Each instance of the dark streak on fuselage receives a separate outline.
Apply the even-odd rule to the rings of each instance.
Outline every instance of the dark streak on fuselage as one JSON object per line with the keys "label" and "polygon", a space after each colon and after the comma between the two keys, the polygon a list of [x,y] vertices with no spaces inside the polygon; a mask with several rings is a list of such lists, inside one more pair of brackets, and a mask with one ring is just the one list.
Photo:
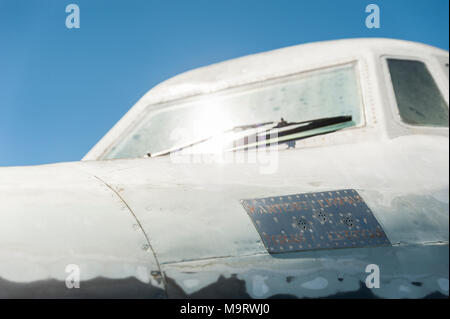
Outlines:
{"label": "dark streak on fuselage", "polygon": [[100,277],[80,282],[80,288],[67,288],[65,282],[53,279],[35,281],[26,283],[14,282],[0,278],[0,298],[17,299],[57,299],[61,298],[68,299],[72,298],[76,299],[80,298],[84,299],[97,298],[118,299],[116,298],[127,299],[132,299],[165,298],[165,291],[161,288],[144,283],[135,278],[113,279]]}
{"label": "dark streak on fuselage", "polygon": [[[80,288],[67,289],[64,281],[59,281],[54,279],[48,280],[42,280],[26,283],[13,282],[0,278],[0,298],[17,299],[76,299],[80,298],[84,299],[97,298],[115,299],[119,298],[124,299],[157,299],[166,298],[166,292],[161,288],[146,284],[134,278],[114,279],[99,277],[97,278],[80,282]],[[186,293],[172,278],[166,276],[166,280],[167,297],[174,299],[253,299],[248,293],[245,281],[237,278],[237,274],[233,274],[229,279],[221,275],[217,281],[201,289],[190,294]],[[363,282],[360,282],[360,286],[358,290],[347,292],[339,292],[332,295],[322,297],[319,299],[374,299],[379,297],[373,293],[372,289],[367,288]],[[298,299],[297,295],[280,293],[267,297],[269,299]],[[448,297],[440,292],[436,291],[425,296],[424,299],[433,298],[442,298],[447,299]]]}

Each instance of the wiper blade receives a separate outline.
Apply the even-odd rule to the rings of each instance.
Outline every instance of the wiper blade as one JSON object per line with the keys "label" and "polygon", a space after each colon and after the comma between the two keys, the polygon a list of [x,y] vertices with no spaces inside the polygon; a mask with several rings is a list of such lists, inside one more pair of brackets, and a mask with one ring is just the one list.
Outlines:
{"label": "wiper blade", "polygon": [[[328,134],[347,127],[355,125],[352,121],[352,116],[348,115],[343,116],[339,116],[315,119],[307,121],[297,122],[287,122],[283,119],[275,126],[264,131],[255,133],[233,141],[234,147],[225,151],[249,150],[256,147],[287,143],[288,145],[293,141],[307,138],[319,135]],[[279,129],[276,133],[276,137],[273,138],[273,129]],[[291,126],[297,126],[290,129],[282,129]],[[254,141],[254,143],[249,144],[249,141]],[[271,140],[275,138],[275,142]]]}
{"label": "wiper blade", "polygon": [[339,116],[323,118],[315,119],[307,121],[297,122],[286,122],[282,117],[280,122],[275,126],[267,130],[267,132],[277,128],[284,128],[286,127],[306,124],[308,125],[301,126],[288,130],[281,131],[277,136],[283,136],[298,132],[307,131],[313,129],[341,123],[352,121],[352,116],[346,115],[348,116]]}
{"label": "wiper blade", "polygon": [[[194,142],[167,150],[151,154],[152,153],[147,153],[147,157],[156,157],[168,155],[206,142],[214,138],[230,132],[241,130],[246,130],[266,126],[271,124],[275,124],[267,129],[253,134],[244,136],[242,139],[233,141],[233,145],[237,144],[242,145],[246,150],[248,147],[248,140],[251,140],[251,136],[258,136],[267,132],[268,137],[270,136],[270,132],[275,129],[281,129],[293,126],[298,126],[294,128],[280,131],[277,135],[278,138],[305,131],[313,130],[317,128],[325,127],[341,123],[352,121],[352,116],[337,116],[335,117],[322,118],[298,122],[288,122],[281,118],[280,122],[273,121],[244,125],[239,125],[223,131],[219,133]],[[239,150],[234,147],[230,151]],[[240,140],[244,141],[243,143],[239,143]],[[330,133],[334,131],[329,131],[325,133]],[[283,143],[287,141],[282,141]]]}
{"label": "wiper blade", "polygon": [[274,124],[279,122],[270,121],[268,122],[264,122],[252,124],[240,125],[227,129],[218,133],[185,145],[158,152],[153,154],[149,153],[146,154],[147,157],[156,157],[168,155],[172,153],[181,151],[188,148],[201,144],[221,135],[235,131],[242,130],[247,130],[256,128],[269,125],[270,124]]}

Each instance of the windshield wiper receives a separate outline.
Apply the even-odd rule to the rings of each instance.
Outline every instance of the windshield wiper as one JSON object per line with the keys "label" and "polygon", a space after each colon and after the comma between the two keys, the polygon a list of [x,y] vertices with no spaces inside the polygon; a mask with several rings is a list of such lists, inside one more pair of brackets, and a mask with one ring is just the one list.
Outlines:
{"label": "windshield wiper", "polygon": [[264,122],[252,124],[241,125],[235,126],[229,129],[224,130],[217,134],[212,135],[200,140],[181,146],[158,152],[153,154],[149,153],[146,154],[147,157],[156,157],[168,155],[172,153],[184,150],[184,149],[192,147],[196,145],[201,144],[214,138],[222,135],[228,133],[236,131],[242,131],[260,127],[265,126],[272,124],[278,123],[279,122],[270,121],[268,122]]}
{"label": "windshield wiper", "polygon": [[[289,148],[295,148],[295,141],[320,135],[332,133],[336,131],[347,127],[352,126],[352,116],[348,115],[343,116],[339,116],[315,119],[313,120],[298,122],[287,122],[282,119],[277,125],[264,131],[255,133],[233,141],[233,148],[224,151],[230,151],[247,150],[260,147],[261,146],[266,147],[272,145],[283,144],[287,144]],[[279,129],[274,138],[272,129]],[[291,126],[297,126],[290,129],[282,129]],[[253,143],[249,143],[249,141],[253,141]]]}
{"label": "windshield wiper", "polygon": [[[271,124],[275,124],[267,129],[253,134],[244,136],[241,140],[245,142],[239,144],[239,140],[232,141],[234,145],[238,144],[243,146],[247,145],[252,136],[257,136],[266,133],[269,138],[272,130],[286,128],[292,126],[299,126],[294,128],[280,131],[276,134],[278,138],[294,134],[338,124],[352,121],[352,116],[336,116],[334,117],[322,118],[298,122],[286,122],[283,118],[278,122],[274,121],[268,122],[264,122],[255,124],[241,125],[230,128],[219,133],[191,143],[182,146],[151,154],[147,152],[147,157],[156,157],[168,155],[172,153],[181,151],[188,148],[195,146],[227,133],[240,130],[247,130],[262,127]],[[311,136],[333,132],[338,129],[312,135]],[[289,141],[284,140],[279,143],[285,143]],[[302,138],[293,138],[297,140]],[[237,149],[233,149],[230,151],[234,151]]]}

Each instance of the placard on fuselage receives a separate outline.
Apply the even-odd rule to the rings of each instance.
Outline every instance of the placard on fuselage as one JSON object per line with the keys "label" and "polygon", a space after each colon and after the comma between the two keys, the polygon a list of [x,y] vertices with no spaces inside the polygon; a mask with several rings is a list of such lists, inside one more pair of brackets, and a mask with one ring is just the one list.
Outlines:
{"label": "placard on fuselage", "polygon": [[391,244],[384,231],[370,209],[356,190],[348,189],[336,191],[300,194],[254,199],[245,199],[241,202],[259,233],[264,244],[269,253],[281,253],[307,250],[385,246]]}

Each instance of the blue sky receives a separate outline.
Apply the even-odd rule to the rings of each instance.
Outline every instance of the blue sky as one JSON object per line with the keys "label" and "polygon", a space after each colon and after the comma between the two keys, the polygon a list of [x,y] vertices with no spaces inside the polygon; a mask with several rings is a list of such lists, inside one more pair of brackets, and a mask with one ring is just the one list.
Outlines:
{"label": "blue sky", "polygon": [[[0,166],[27,165],[79,160],[127,111],[141,96],[158,83],[183,71],[240,56],[307,42],[354,37],[390,37],[422,42],[449,50],[449,0],[422,1],[388,0],[371,1],[355,0],[179,0],[104,0],[0,0]],[[366,29],[364,22],[366,17],[365,8],[370,3],[379,4],[381,11],[381,29]],[[65,7],[72,2],[80,7],[81,29],[67,29]]]}

